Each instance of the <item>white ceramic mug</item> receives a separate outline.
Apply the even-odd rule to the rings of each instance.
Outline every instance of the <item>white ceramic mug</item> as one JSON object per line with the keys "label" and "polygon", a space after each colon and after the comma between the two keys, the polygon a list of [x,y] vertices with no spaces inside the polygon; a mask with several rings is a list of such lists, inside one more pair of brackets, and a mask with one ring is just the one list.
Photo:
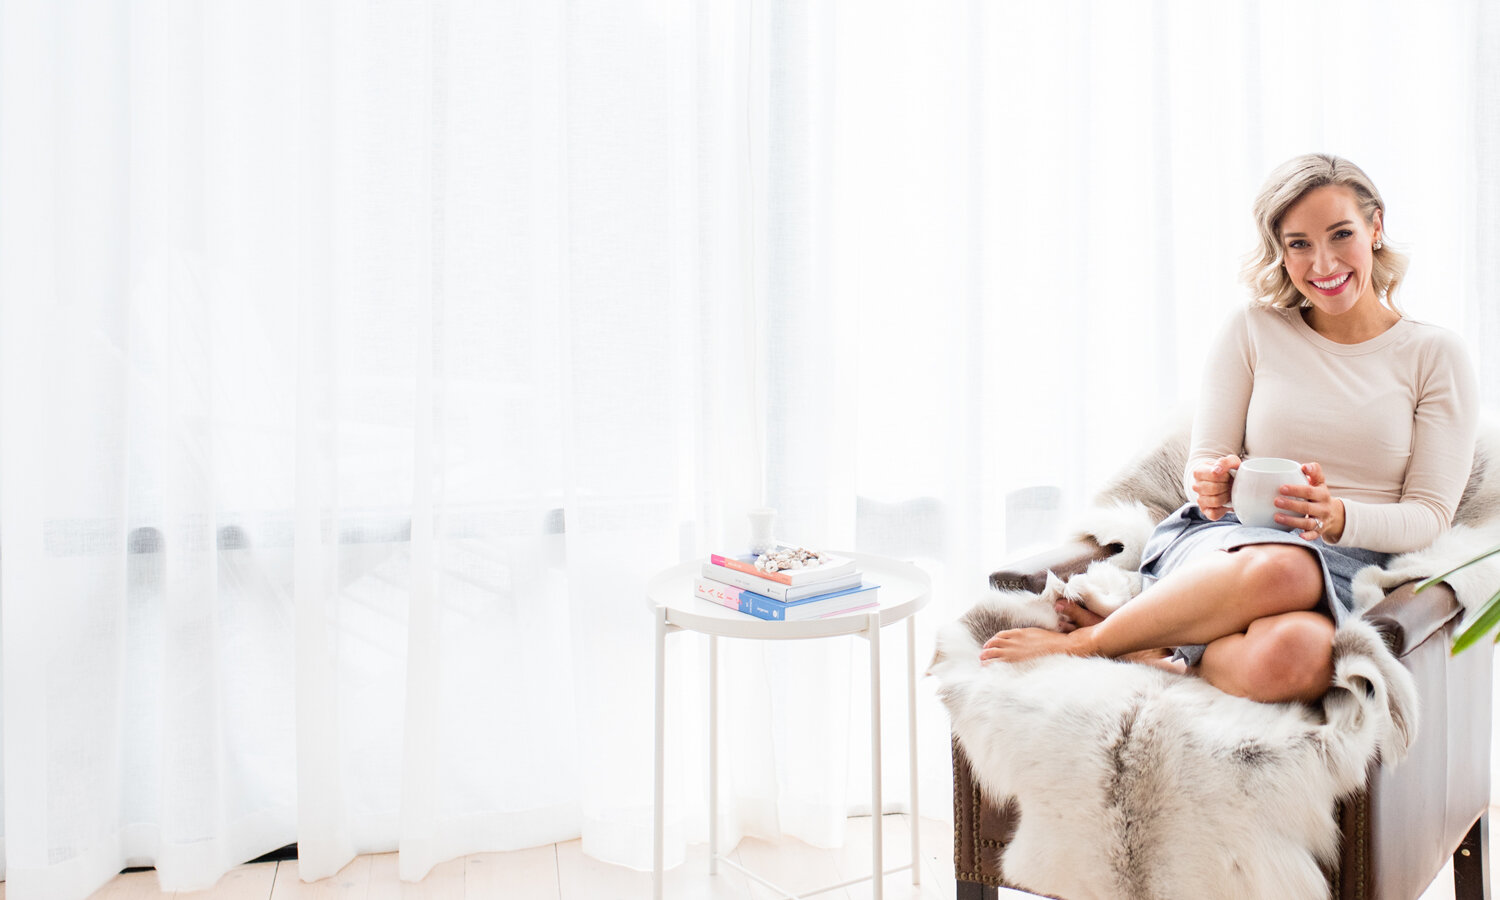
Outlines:
{"label": "white ceramic mug", "polygon": [[1280,494],[1280,487],[1287,484],[1307,484],[1301,469],[1301,464],[1294,460],[1270,457],[1258,457],[1244,460],[1234,473],[1231,494],[1232,507],[1241,524],[1276,528],[1287,531],[1297,531],[1298,527],[1280,524],[1273,517],[1279,511],[1273,502]]}

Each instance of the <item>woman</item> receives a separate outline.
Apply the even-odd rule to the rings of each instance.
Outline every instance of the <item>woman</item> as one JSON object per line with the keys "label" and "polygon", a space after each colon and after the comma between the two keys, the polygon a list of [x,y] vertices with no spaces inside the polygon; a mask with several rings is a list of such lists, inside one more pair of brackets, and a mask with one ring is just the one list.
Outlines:
{"label": "woman", "polygon": [[[1254,204],[1261,250],[1244,275],[1257,301],[1234,316],[1213,347],[1195,422],[1185,484],[1196,499],[1160,523],[1145,549],[1141,570],[1147,589],[1105,620],[1072,603],[1059,608],[1074,627],[1064,633],[1035,629],[1003,630],[986,643],[981,658],[1014,661],[1051,652],[1116,657],[1176,647],[1175,661],[1151,660],[1200,675],[1225,692],[1267,702],[1317,699],[1331,682],[1334,623],[1352,614],[1350,579],[1357,569],[1427,545],[1449,527],[1471,468],[1477,413],[1477,385],[1461,339],[1444,329],[1402,316],[1393,299],[1407,260],[1383,242],[1383,199],[1365,174],[1346,159],[1307,154],[1275,169]],[[1231,480],[1241,454],[1302,459],[1306,483],[1282,487],[1275,520],[1295,531],[1240,525],[1228,506]]]}

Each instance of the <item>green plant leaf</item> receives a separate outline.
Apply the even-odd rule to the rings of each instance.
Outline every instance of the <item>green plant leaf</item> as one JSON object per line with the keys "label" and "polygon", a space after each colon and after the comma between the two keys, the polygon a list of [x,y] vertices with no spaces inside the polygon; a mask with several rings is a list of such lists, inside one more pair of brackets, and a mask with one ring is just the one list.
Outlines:
{"label": "green plant leaf", "polygon": [[1471,623],[1455,638],[1450,654],[1455,655],[1477,642],[1479,638],[1500,624],[1500,591],[1498,591],[1479,608]]}
{"label": "green plant leaf", "polygon": [[1419,593],[1426,588],[1432,585],[1443,581],[1449,576],[1469,566],[1479,562],[1489,557],[1500,553],[1500,546],[1495,547],[1468,560],[1440,575],[1431,577],[1423,581],[1414,589],[1414,593]]}

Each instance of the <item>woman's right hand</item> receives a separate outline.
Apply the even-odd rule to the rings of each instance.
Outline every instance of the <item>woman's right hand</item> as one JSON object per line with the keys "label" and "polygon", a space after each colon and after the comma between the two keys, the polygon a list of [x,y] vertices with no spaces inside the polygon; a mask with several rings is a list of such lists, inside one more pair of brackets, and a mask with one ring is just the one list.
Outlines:
{"label": "woman's right hand", "polygon": [[1217,521],[1230,511],[1231,479],[1232,473],[1241,463],[1241,459],[1233,454],[1219,458],[1212,466],[1193,470],[1194,479],[1193,490],[1198,496],[1197,504],[1205,517],[1211,521]]}

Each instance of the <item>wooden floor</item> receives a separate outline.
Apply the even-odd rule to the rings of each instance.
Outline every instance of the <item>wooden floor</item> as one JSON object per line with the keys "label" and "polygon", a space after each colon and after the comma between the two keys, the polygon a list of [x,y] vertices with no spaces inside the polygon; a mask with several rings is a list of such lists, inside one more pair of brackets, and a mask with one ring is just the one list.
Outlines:
{"label": "wooden floor", "polygon": [[[651,897],[651,873],[605,864],[584,855],[578,840],[515,852],[477,854],[438,865],[420,884],[399,881],[395,853],[358,857],[336,876],[308,884],[299,880],[296,860],[246,865],[229,872],[211,891],[172,893],[158,891],[154,871],[123,873],[93,895],[91,900],[395,900],[489,900],[496,897],[526,900],[646,900]],[[823,851],[791,839],[775,844],[747,837],[728,857],[789,891],[808,890],[856,878],[869,872],[870,818],[850,818],[846,847]],[[722,863],[716,876],[707,874],[707,845],[689,845],[687,862],[665,873],[664,896],[668,900],[766,900],[779,896]],[[886,876],[884,896],[890,900],[953,900],[955,888],[952,866],[952,831],[946,823],[921,819],[921,886],[912,886],[910,870]],[[906,864],[909,854],[910,818],[903,815],[884,816],[884,852],[887,868]],[[816,895],[837,900],[859,900],[873,896],[868,883]]]}
{"label": "wooden floor", "polygon": [[[395,853],[358,857],[336,876],[309,884],[299,880],[296,860],[245,865],[227,873],[212,890],[166,894],[158,890],[154,871],[122,873],[89,900],[451,900],[490,900],[495,897],[522,900],[643,900],[651,897],[651,874],[606,864],[585,856],[577,840],[515,852],[478,854],[439,865],[420,884],[399,881]],[[747,837],[729,857],[788,891],[805,891],[868,874],[870,818],[850,818],[846,847],[823,851],[791,839],[775,844]],[[667,872],[663,895],[670,900],[769,900],[779,895],[722,864],[714,877],[707,874],[706,845],[689,845],[687,862]],[[919,887],[912,885],[909,870],[886,876],[884,884],[888,900],[952,900],[956,893],[952,867],[952,831],[948,824],[925,819],[920,821],[922,862]],[[906,863],[911,821],[905,815],[884,816],[886,867]],[[1420,900],[1453,900],[1451,867],[1442,873]],[[817,895],[838,900],[861,900],[872,896],[869,882]]]}

